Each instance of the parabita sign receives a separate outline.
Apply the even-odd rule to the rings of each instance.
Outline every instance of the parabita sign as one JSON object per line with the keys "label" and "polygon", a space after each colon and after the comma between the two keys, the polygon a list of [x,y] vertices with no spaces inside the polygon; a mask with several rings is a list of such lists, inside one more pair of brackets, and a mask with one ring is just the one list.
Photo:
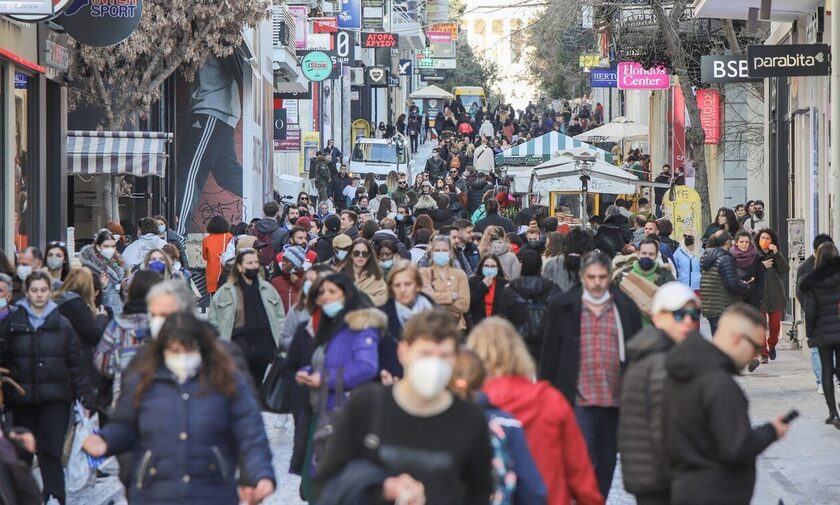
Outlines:
{"label": "parabita sign", "polygon": [[800,44],[798,45],[770,45],[748,46],[747,51],[748,69],[749,77],[755,78],[802,76],[821,76],[830,74],[830,53],[829,46],[825,44]]}

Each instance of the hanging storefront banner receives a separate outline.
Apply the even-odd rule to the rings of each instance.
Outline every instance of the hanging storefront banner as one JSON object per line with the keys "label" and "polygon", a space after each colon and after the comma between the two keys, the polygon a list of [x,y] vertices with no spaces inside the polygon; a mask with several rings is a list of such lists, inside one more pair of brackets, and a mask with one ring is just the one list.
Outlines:
{"label": "hanging storefront banner", "polygon": [[631,62],[623,61],[618,63],[617,70],[618,88],[623,90],[646,89],[666,89],[670,87],[670,76],[664,67],[660,66],[654,67],[650,69],[646,69],[636,62]]}
{"label": "hanging storefront banner", "polygon": [[377,33],[363,32],[361,35],[361,47],[366,49],[373,48],[399,48],[399,38],[397,34],[393,33]]}
{"label": "hanging storefront banner", "polygon": [[286,130],[286,138],[284,139],[274,141],[274,150],[281,152],[295,152],[300,150],[301,144],[301,130],[298,128],[294,129],[290,128]]}
{"label": "hanging storefront banner", "polygon": [[613,88],[617,87],[617,74],[615,69],[597,68],[593,68],[590,72],[590,83],[593,88]]}
{"label": "hanging storefront banner", "polygon": [[384,0],[362,0],[362,29],[367,30],[381,30],[384,28],[383,21],[385,16],[384,13]]}
{"label": "hanging storefront banner", "polygon": [[705,144],[719,144],[721,135],[721,116],[720,95],[718,90],[712,89],[699,89],[696,94],[697,104],[699,111],[701,124],[705,133]]}
{"label": "hanging storefront banner", "polygon": [[0,13],[18,21],[27,22],[36,22],[45,21],[56,17],[62,14],[65,9],[70,5],[73,0],[0,0]]}
{"label": "hanging storefront banner", "polygon": [[81,44],[98,47],[105,47],[117,44],[126,39],[138,27],[142,14],[142,0],[74,0],[57,22],[65,28],[69,35],[78,40]]}
{"label": "hanging storefront banner", "polygon": [[304,5],[291,5],[286,7],[294,19],[295,20],[295,50],[305,50],[307,46],[308,31],[307,26],[308,7]]}
{"label": "hanging storefront banner", "polygon": [[743,55],[705,55],[701,57],[701,82],[706,83],[731,83],[757,81],[761,79],[749,78],[748,65],[747,57]]}
{"label": "hanging storefront banner", "polygon": [[686,166],[686,141],[685,136],[686,120],[685,99],[680,86],[674,86],[672,94],[672,99],[670,115],[672,136],[671,141],[671,166],[675,171]]}
{"label": "hanging storefront banner", "polygon": [[374,66],[372,67],[368,67],[366,73],[366,80],[368,85],[372,87],[388,87],[388,72],[384,66]]}
{"label": "hanging storefront banner", "polygon": [[302,59],[300,65],[303,75],[307,79],[311,81],[318,82],[325,80],[329,77],[333,69],[333,64],[330,56],[322,51],[313,51],[306,54]]}
{"label": "hanging storefront banner", "polygon": [[317,17],[313,19],[313,29],[314,33],[333,33],[337,32],[338,28],[338,23],[336,17]]}
{"label": "hanging storefront banner", "polygon": [[285,109],[279,108],[274,108],[274,121],[273,125],[274,131],[274,149],[277,150],[278,146],[278,142],[284,140],[287,135],[287,114]]}
{"label": "hanging storefront banner", "polygon": [[821,76],[828,75],[830,71],[830,53],[829,46],[825,44],[785,44],[781,45],[767,45],[747,46],[748,70],[749,76],[755,78],[803,76]]}
{"label": "hanging storefront banner", "polygon": [[429,40],[430,44],[446,44],[452,42],[452,36],[451,32],[441,31],[425,31],[426,35]]}
{"label": "hanging storefront banner", "polygon": [[359,30],[362,26],[362,17],[361,0],[341,0],[340,11],[338,18],[338,28],[351,29]]}

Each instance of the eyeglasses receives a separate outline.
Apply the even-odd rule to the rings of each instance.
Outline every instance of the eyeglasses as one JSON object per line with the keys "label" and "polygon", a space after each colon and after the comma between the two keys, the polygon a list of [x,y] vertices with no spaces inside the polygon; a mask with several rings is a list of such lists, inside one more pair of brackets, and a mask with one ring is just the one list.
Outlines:
{"label": "eyeglasses", "polygon": [[370,256],[370,252],[368,251],[355,250],[351,252],[354,257],[359,257],[366,258]]}
{"label": "eyeglasses", "polygon": [[756,354],[760,353],[764,351],[764,345],[762,344],[757,343],[751,338],[748,335],[744,334],[739,334],[740,337],[748,342],[753,347],[755,354]]}
{"label": "eyeglasses", "polygon": [[695,321],[699,321],[701,313],[699,309],[693,308],[682,308],[672,312],[673,315],[676,321],[682,321],[686,317],[690,317]]}

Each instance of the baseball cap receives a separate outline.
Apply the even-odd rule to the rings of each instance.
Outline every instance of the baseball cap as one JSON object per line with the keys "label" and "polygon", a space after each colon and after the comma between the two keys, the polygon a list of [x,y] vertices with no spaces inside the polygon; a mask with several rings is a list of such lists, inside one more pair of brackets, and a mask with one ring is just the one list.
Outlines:
{"label": "baseball cap", "polygon": [[352,239],[348,235],[344,234],[338,234],[333,240],[332,244],[334,248],[342,249],[349,248],[352,244]]}
{"label": "baseball cap", "polygon": [[690,302],[695,302],[699,307],[700,301],[692,289],[683,283],[677,282],[669,282],[660,287],[656,292],[653,299],[651,313],[656,314],[660,312],[673,312],[683,307]]}

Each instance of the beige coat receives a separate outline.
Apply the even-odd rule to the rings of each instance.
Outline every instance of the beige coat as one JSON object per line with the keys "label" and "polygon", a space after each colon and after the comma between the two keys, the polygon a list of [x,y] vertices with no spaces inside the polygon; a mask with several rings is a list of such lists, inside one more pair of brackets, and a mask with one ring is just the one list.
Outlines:
{"label": "beige coat", "polygon": [[[212,297],[208,313],[208,321],[218,329],[220,339],[224,341],[230,341],[233,331],[237,308],[240,302],[238,287],[230,283],[225,283]],[[279,346],[280,338],[285,316],[282,301],[276,289],[267,281],[260,279],[260,293],[275,342]]]}
{"label": "beige coat", "polygon": [[[470,290],[467,276],[463,270],[449,266],[445,268],[429,267],[420,269],[424,287],[430,286],[433,291],[432,298],[434,302],[450,311],[459,322],[459,327],[464,330],[466,326],[464,315],[468,312],[470,305]],[[458,293],[458,299],[453,301],[453,294]]]}
{"label": "beige coat", "polygon": [[388,297],[388,288],[383,278],[377,279],[364,273],[363,272],[361,277],[356,279],[356,288],[360,291],[364,293],[370,298],[373,305],[377,307],[386,304]]}

